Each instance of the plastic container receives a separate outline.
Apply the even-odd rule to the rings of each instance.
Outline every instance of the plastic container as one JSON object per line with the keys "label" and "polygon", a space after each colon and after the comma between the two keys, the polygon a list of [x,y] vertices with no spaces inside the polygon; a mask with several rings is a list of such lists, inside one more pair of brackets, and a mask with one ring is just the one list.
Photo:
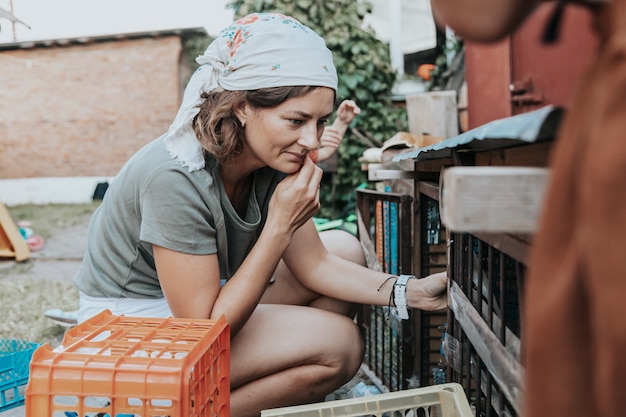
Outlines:
{"label": "plastic container", "polygon": [[25,394],[26,415],[41,417],[88,416],[104,415],[113,416],[171,417],[184,416],[228,416],[230,397],[230,332],[224,316],[217,320],[205,320],[137,318],[113,315],[107,310],[67,331],[61,347],[53,350],[46,343],[34,352],[30,366],[30,377]]}
{"label": "plastic container", "polygon": [[426,387],[381,394],[351,399],[347,399],[306,405],[263,410],[260,417],[337,417],[374,416],[378,417],[397,416],[454,417],[474,417],[461,385],[456,383],[449,383]]}
{"label": "plastic container", "polygon": [[39,344],[22,340],[8,339],[0,339],[0,412],[24,404],[24,393],[29,377],[29,363],[33,353]]}

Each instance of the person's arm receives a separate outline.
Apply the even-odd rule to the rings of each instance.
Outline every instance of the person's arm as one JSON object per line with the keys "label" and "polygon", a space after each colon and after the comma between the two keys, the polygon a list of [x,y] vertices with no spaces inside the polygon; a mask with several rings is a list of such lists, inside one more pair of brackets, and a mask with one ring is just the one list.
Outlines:
{"label": "person's arm", "polygon": [[160,283],[169,306],[175,317],[211,319],[216,319],[223,314],[231,327],[231,333],[235,334],[245,323],[258,303],[259,299],[263,293],[288,241],[288,234],[276,228],[265,228],[256,244],[234,276],[220,289],[219,255],[191,255],[174,251],[158,246],[152,246]]}
{"label": "person's arm", "polygon": [[[312,221],[306,224],[295,233],[291,243],[285,252],[283,259],[290,270],[300,281],[303,285],[320,294],[337,299],[355,303],[385,306],[389,305],[390,296],[395,278],[388,279],[392,274],[379,272],[348,261],[328,253],[322,243]],[[409,307],[432,311],[442,310],[447,307],[447,275],[444,271],[421,279],[410,279],[407,285],[407,299]]]}
{"label": "person's arm", "polygon": [[291,242],[293,233],[319,209],[319,192],[318,185],[321,180],[322,170],[306,158],[304,164],[300,171],[285,178],[277,187],[270,201],[266,223],[260,236],[253,248],[237,271],[221,289],[219,285],[219,264],[217,255],[190,255],[154,246],[154,256],[160,283],[171,311],[177,317],[216,319],[225,314],[233,335],[244,325],[256,307],[285,250]]}
{"label": "person's arm", "polygon": [[322,161],[327,159],[335,153],[343,138],[346,132],[348,127],[352,121],[361,111],[361,110],[353,100],[344,100],[340,105],[337,111],[337,116],[332,125],[325,128],[321,138],[320,139],[320,147],[318,153],[318,161]]}

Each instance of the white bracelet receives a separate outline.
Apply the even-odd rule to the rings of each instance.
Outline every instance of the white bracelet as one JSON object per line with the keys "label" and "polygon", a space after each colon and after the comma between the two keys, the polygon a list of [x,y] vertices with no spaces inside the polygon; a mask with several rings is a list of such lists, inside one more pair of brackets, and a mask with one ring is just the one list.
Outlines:
{"label": "white bracelet", "polygon": [[409,318],[408,310],[407,308],[408,304],[406,294],[406,287],[408,280],[416,277],[412,275],[400,275],[396,281],[393,286],[394,302],[397,314],[399,318],[405,320]]}

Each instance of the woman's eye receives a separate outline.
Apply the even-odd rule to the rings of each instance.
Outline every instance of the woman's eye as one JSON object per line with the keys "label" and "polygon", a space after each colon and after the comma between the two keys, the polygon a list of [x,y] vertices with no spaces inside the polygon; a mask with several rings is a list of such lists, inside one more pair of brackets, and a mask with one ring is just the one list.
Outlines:
{"label": "woman's eye", "polygon": [[301,125],[303,122],[303,120],[291,119],[290,122],[295,125]]}
{"label": "woman's eye", "polygon": [[323,119],[318,121],[318,125],[323,126],[324,126],[328,123],[328,119]]}

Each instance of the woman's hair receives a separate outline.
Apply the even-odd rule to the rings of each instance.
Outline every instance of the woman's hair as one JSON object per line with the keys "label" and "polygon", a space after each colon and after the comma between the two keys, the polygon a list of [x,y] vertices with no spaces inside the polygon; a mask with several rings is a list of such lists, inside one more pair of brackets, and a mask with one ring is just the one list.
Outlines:
{"label": "woman's hair", "polygon": [[272,108],[284,103],[288,99],[303,96],[312,91],[322,87],[312,86],[285,86],[283,87],[274,87],[248,91],[228,91],[218,88],[210,92],[204,92],[200,97],[204,100],[199,106],[199,113],[194,117],[193,126],[196,135],[203,148],[208,152],[213,155],[218,163],[222,163],[238,155],[242,149],[242,140],[244,136],[244,130],[235,114],[235,110],[246,103],[255,109]]}

